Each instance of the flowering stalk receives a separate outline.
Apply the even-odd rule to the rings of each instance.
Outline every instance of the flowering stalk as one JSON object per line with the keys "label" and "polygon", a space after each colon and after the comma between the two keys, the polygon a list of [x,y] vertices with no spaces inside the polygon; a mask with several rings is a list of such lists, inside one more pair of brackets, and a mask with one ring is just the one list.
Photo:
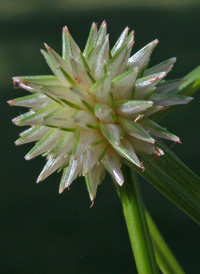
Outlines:
{"label": "flowering stalk", "polygon": [[[155,258],[157,263],[162,273],[167,274],[183,274],[185,273],[179,264],[171,251],[165,242],[153,221],[149,213],[145,211],[139,187],[137,176],[135,172],[130,170],[127,166],[123,166],[123,173],[125,177],[126,183],[121,187],[115,184],[121,201],[125,219],[129,235],[132,248],[136,262],[139,273],[152,273],[151,270],[155,265]],[[152,242],[154,248],[152,249]],[[155,257],[153,251],[155,252]]]}
{"label": "flowering stalk", "polygon": [[130,240],[136,263],[137,269],[139,274],[157,274],[159,273],[156,262],[150,235],[146,219],[144,206],[143,203],[137,179],[134,172],[130,170],[127,166],[123,166],[123,172],[125,180],[125,184],[121,187],[117,185],[117,191],[119,195],[121,201],[125,219],[129,235]]}
{"label": "flowering stalk", "polygon": [[19,126],[30,126],[30,128],[21,133],[19,138],[15,143],[19,145],[36,141],[35,146],[24,157],[29,160],[39,155],[46,156],[47,162],[36,182],[42,181],[57,170],[63,172],[58,193],[64,192],[78,176],[84,176],[91,201],[95,199],[98,185],[103,181],[106,170],[111,175],[116,185],[121,201],[139,274],[157,274],[158,272],[139,187],[133,173],[126,166],[121,169],[123,160],[140,172],[146,170],[141,161],[141,155],[154,155],[154,159],[165,154],[157,139],[162,138],[180,143],[180,138],[156,123],[153,115],[175,105],[188,103],[193,98],[173,93],[173,90],[182,83],[182,79],[169,81],[163,80],[172,68],[177,58],[171,58],[153,67],[148,68],[151,54],[158,42],[157,38],[130,57],[134,41],[134,32],[129,32],[128,27],[123,31],[113,48],[110,51],[109,37],[105,20],[98,30],[97,25],[93,22],[90,33],[83,53],[73,39],[67,28],[63,27],[63,46],[62,57],[45,43],[46,51],[41,51],[46,61],[54,75],[38,76],[22,76],[13,78],[14,84],[32,93],[31,95],[8,101],[10,105],[28,107],[29,111],[13,119],[13,123]]}

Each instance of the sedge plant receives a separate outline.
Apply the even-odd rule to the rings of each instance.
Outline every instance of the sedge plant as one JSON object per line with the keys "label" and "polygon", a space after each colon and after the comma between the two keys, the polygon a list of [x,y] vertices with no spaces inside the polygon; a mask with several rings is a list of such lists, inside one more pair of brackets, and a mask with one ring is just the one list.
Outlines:
{"label": "sedge plant", "polygon": [[9,105],[27,107],[28,111],[13,119],[13,123],[19,126],[31,126],[23,132],[15,143],[19,145],[31,142],[36,142],[34,146],[26,155],[24,159],[29,160],[39,155],[45,156],[47,161],[38,178],[37,183],[44,180],[55,171],[62,172],[59,190],[61,194],[79,175],[84,177],[89,196],[93,205],[98,186],[102,183],[106,172],[110,173],[121,201],[133,252],[139,274],[154,274],[159,273],[159,267],[163,274],[183,274],[184,272],[163,239],[146,209],[143,202],[136,174],[140,174],[195,220],[199,223],[200,217],[200,202],[199,195],[200,191],[199,178],[176,157],[172,152],[160,139],[166,139],[176,143],[181,143],[180,138],[158,124],[159,120],[175,107],[180,104],[186,104],[192,100],[191,95],[200,87],[200,67],[183,79],[167,80],[165,78],[174,65],[176,58],[171,58],[153,67],[149,66],[150,56],[158,43],[157,39],[152,41],[137,52],[131,55],[134,39],[134,31],[130,32],[127,26],[114,45],[110,50],[109,38],[105,20],[98,29],[97,24],[93,22],[83,53],[72,37],[67,27],[63,27],[62,57],[45,43],[46,51],[41,51],[53,74],[41,76],[21,76],[13,77],[14,84],[28,91],[31,95],[8,101]]}

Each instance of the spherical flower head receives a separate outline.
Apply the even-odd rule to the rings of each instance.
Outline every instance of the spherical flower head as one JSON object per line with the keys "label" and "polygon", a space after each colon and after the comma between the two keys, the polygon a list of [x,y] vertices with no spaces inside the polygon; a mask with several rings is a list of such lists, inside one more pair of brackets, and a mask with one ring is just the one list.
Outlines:
{"label": "spherical flower head", "polygon": [[29,107],[29,111],[13,119],[13,123],[19,126],[32,126],[20,134],[20,138],[16,141],[16,145],[37,141],[35,145],[25,157],[27,161],[41,154],[47,157],[47,162],[36,182],[42,181],[56,170],[63,172],[59,190],[60,194],[66,188],[80,175],[84,176],[90,199],[94,200],[98,186],[102,181],[107,170],[120,186],[124,183],[121,167],[123,158],[141,169],[145,169],[139,159],[140,153],[162,155],[163,151],[158,147],[156,139],[160,137],[176,142],[180,142],[179,138],[160,126],[151,119],[151,115],[173,105],[187,103],[192,99],[189,97],[174,95],[171,91],[180,84],[180,81],[164,81],[163,79],[172,68],[176,58],[172,58],[163,62],[156,66],[148,68],[151,53],[159,41],[155,39],[130,57],[134,40],[134,33],[125,28],[113,48],[110,50],[106,21],[104,21],[98,31],[96,23],[92,24],[88,39],[83,54],[71,36],[67,28],[63,27],[63,48],[62,57],[45,43],[46,51],[40,50],[54,75],[46,76],[14,77],[14,83],[33,94],[7,102],[11,105]]}

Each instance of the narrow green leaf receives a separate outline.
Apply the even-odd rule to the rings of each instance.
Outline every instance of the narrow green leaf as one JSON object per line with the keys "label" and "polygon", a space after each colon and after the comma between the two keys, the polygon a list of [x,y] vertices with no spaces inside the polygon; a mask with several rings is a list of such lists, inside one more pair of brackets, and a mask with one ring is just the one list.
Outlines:
{"label": "narrow green leaf", "polygon": [[185,273],[179,264],[163,238],[148,212],[146,212],[146,217],[149,229],[153,243],[156,259],[157,263],[163,274],[183,274]]}
{"label": "narrow green leaf", "polygon": [[171,150],[164,144],[159,142],[159,146],[164,150],[165,155],[151,162],[152,156],[146,155],[142,155],[141,159],[145,168],[144,172],[135,166],[127,162],[127,164],[137,171],[141,175],[155,187],[188,215],[195,221],[200,224],[200,178],[195,174],[175,156]]}
{"label": "narrow green leaf", "polygon": [[188,96],[192,95],[197,91],[200,89],[200,66],[198,66],[184,77],[184,78],[188,79],[173,91],[174,94],[178,94]]}

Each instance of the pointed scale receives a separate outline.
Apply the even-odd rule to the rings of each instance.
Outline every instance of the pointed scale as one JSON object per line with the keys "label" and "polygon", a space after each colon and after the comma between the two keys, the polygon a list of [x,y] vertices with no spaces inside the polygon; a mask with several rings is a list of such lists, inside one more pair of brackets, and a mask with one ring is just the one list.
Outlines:
{"label": "pointed scale", "polygon": [[104,168],[103,164],[98,164],[100,165],[95,165],[85,177],[86,184],[88,192],[89,192],[90,200],[93,201],[95,200],[98,185],[100,185],[103,180],[105,176],[105,166]]}
{"label": "pointed scale", "polygon": [[32,149],[26,154],[25,159],[28,160],[32,159],[37,156],[51,150],[56,144],[59,140],[63,134],[63,132],[57,129],[51,129],[44,137],[40,139]]}
{"label": "pointed scale", "polygon": [[155,93],[156,94],[152,94],[150,98],[148,98],[154,102],[154,105],[163,105],[161,106],[166,107],[181,104],[186,104],[190,102],[193,98],[188,96],[180,95],[163,94],[159,94]]}
{"label": "pointed scale", "polygon": [[134,39],[133,32],[131,32],[128,37],[126,42],[109,61],[107,67],[108,67],[108,71],[111,71],[112,75],[112,78],[117,76],[124,72],[127,65],[127,62],[129,57],[134,43]]}
{"label": "pointed scale", "polygon": [[59,156],[56,158],[51,157],[51,154],[48,160],[43,169],[39,175],[37,179],[37,183],[41,182],[42,181],[52,174],[54,172],[60,168],[60,167],[65,166],[69,163],[70,157],[69,155],[64,155]]}
{"label": "pointed scale", "polygon": [[139,114],[149,108],[153,106],[153,102],[152,101],[138,100],[120,100],[116,102],[116,111],[119,116],[129,119],[135,118],[136,114]]}
{"label": "pointed scale", "polygon": [[159,81],[163,79],[166,75],[166,73],[165,72],[161,72],[159,73],[158,73],[144,77],[141,78],[136,81],[135,88],[134,99],[138,100],[147,99],[149,98],[152,92],[152,91]]}
{"label": "pointed scale", "polygon": [[161,63],[146,70],[144,72],[143,76],[147,76],[153,74],[162,72],[166,72],[166,74],[172,69],[175,62],[176,62],[176,58],[174,57],[175,58],[171,58]]}
{"label": "pointed scale", "polygon": [[180,144],[180,138],[177,136],[171,133],[153,121],[149,119],[143,119],[141,122],[141,123],[144,127],[147,130],[154,136],[170,140],[175,142],[179,142]]}
{"label": "pointed scale", "polygon": [[100,79],[90,88],[89,92],[94,98],[96,100],[101,103],[108,104],[110,99],[111,83],[111,74],[109,73],[107,73]]}
{"label": "pointed scale", "polygon": [[97,164],[99,163],[99,158],[100,158],[105,147],[105,140],[104,142],[94,145],[96,146],[91,146],[84,152],[83,163],[83,175],[89,174],[87,173]]}
{"label": "pointed scale", "polygon": [[105,155],[102,160],[102,162],[106,169],[109,173],[120,186],[123,185],[124,181],[123,175],[121,169],[121,158],[113,149],[109,149],[107,153]]}
{"label": "pointed scale", "polygon": [[83,161],[83,156],[82,156],[76,160],[74,160],[73,155],[70,159],[69,166],[67,167],[63,170],[63,174],[61,180],[59,189],[59,193],[61,193],[63,192],[65,188],[69,187],[73,181],[74,180],[77,178],[82,169]]}
{"label": "pointed scale", "polygon": [[113,47],[111,51],[111,55],[114,56],[120,49],[124,44],[126,42],[129,30],[129,29],[127,26],[122,33]]}
{"label": "pointed scale", "polygon": [[33,126],[28,129],[24,131],[20,134],[21,137],[14,142],[16,143],[14,144],[19,145],[31,142],[40,140],[50,129],[47,127],[42,126],[38,125],[34,126]]}
{"label": "pointed scale", "polygon": [[151,143],[155,143],[155,141],[149,134],[141,125],[139,122],[134,122],[130,120],[121,118],[118,118],[118,120],[122,127],[125,132],[130,135],[134,137],[144,141],[147,142]]}
{"label": "pointed scale", "polygon": [[83,52],[83,56],[87,59],[88,56],[90,52],[94,46],[96,40],[97,34],[97,24],[95,23],[93,23],[91,27],[90,31],[86,44],[85,48]]}
{"label": "pointed scale", "polygon": [[145,46],[137,52],[131,57],[129,58],[128,63],[128,69],[131,69],[135,67],[138,67],[138,71],[139,71],[146,65],[153,50],[158,43],[159,41],[156,39]]}

